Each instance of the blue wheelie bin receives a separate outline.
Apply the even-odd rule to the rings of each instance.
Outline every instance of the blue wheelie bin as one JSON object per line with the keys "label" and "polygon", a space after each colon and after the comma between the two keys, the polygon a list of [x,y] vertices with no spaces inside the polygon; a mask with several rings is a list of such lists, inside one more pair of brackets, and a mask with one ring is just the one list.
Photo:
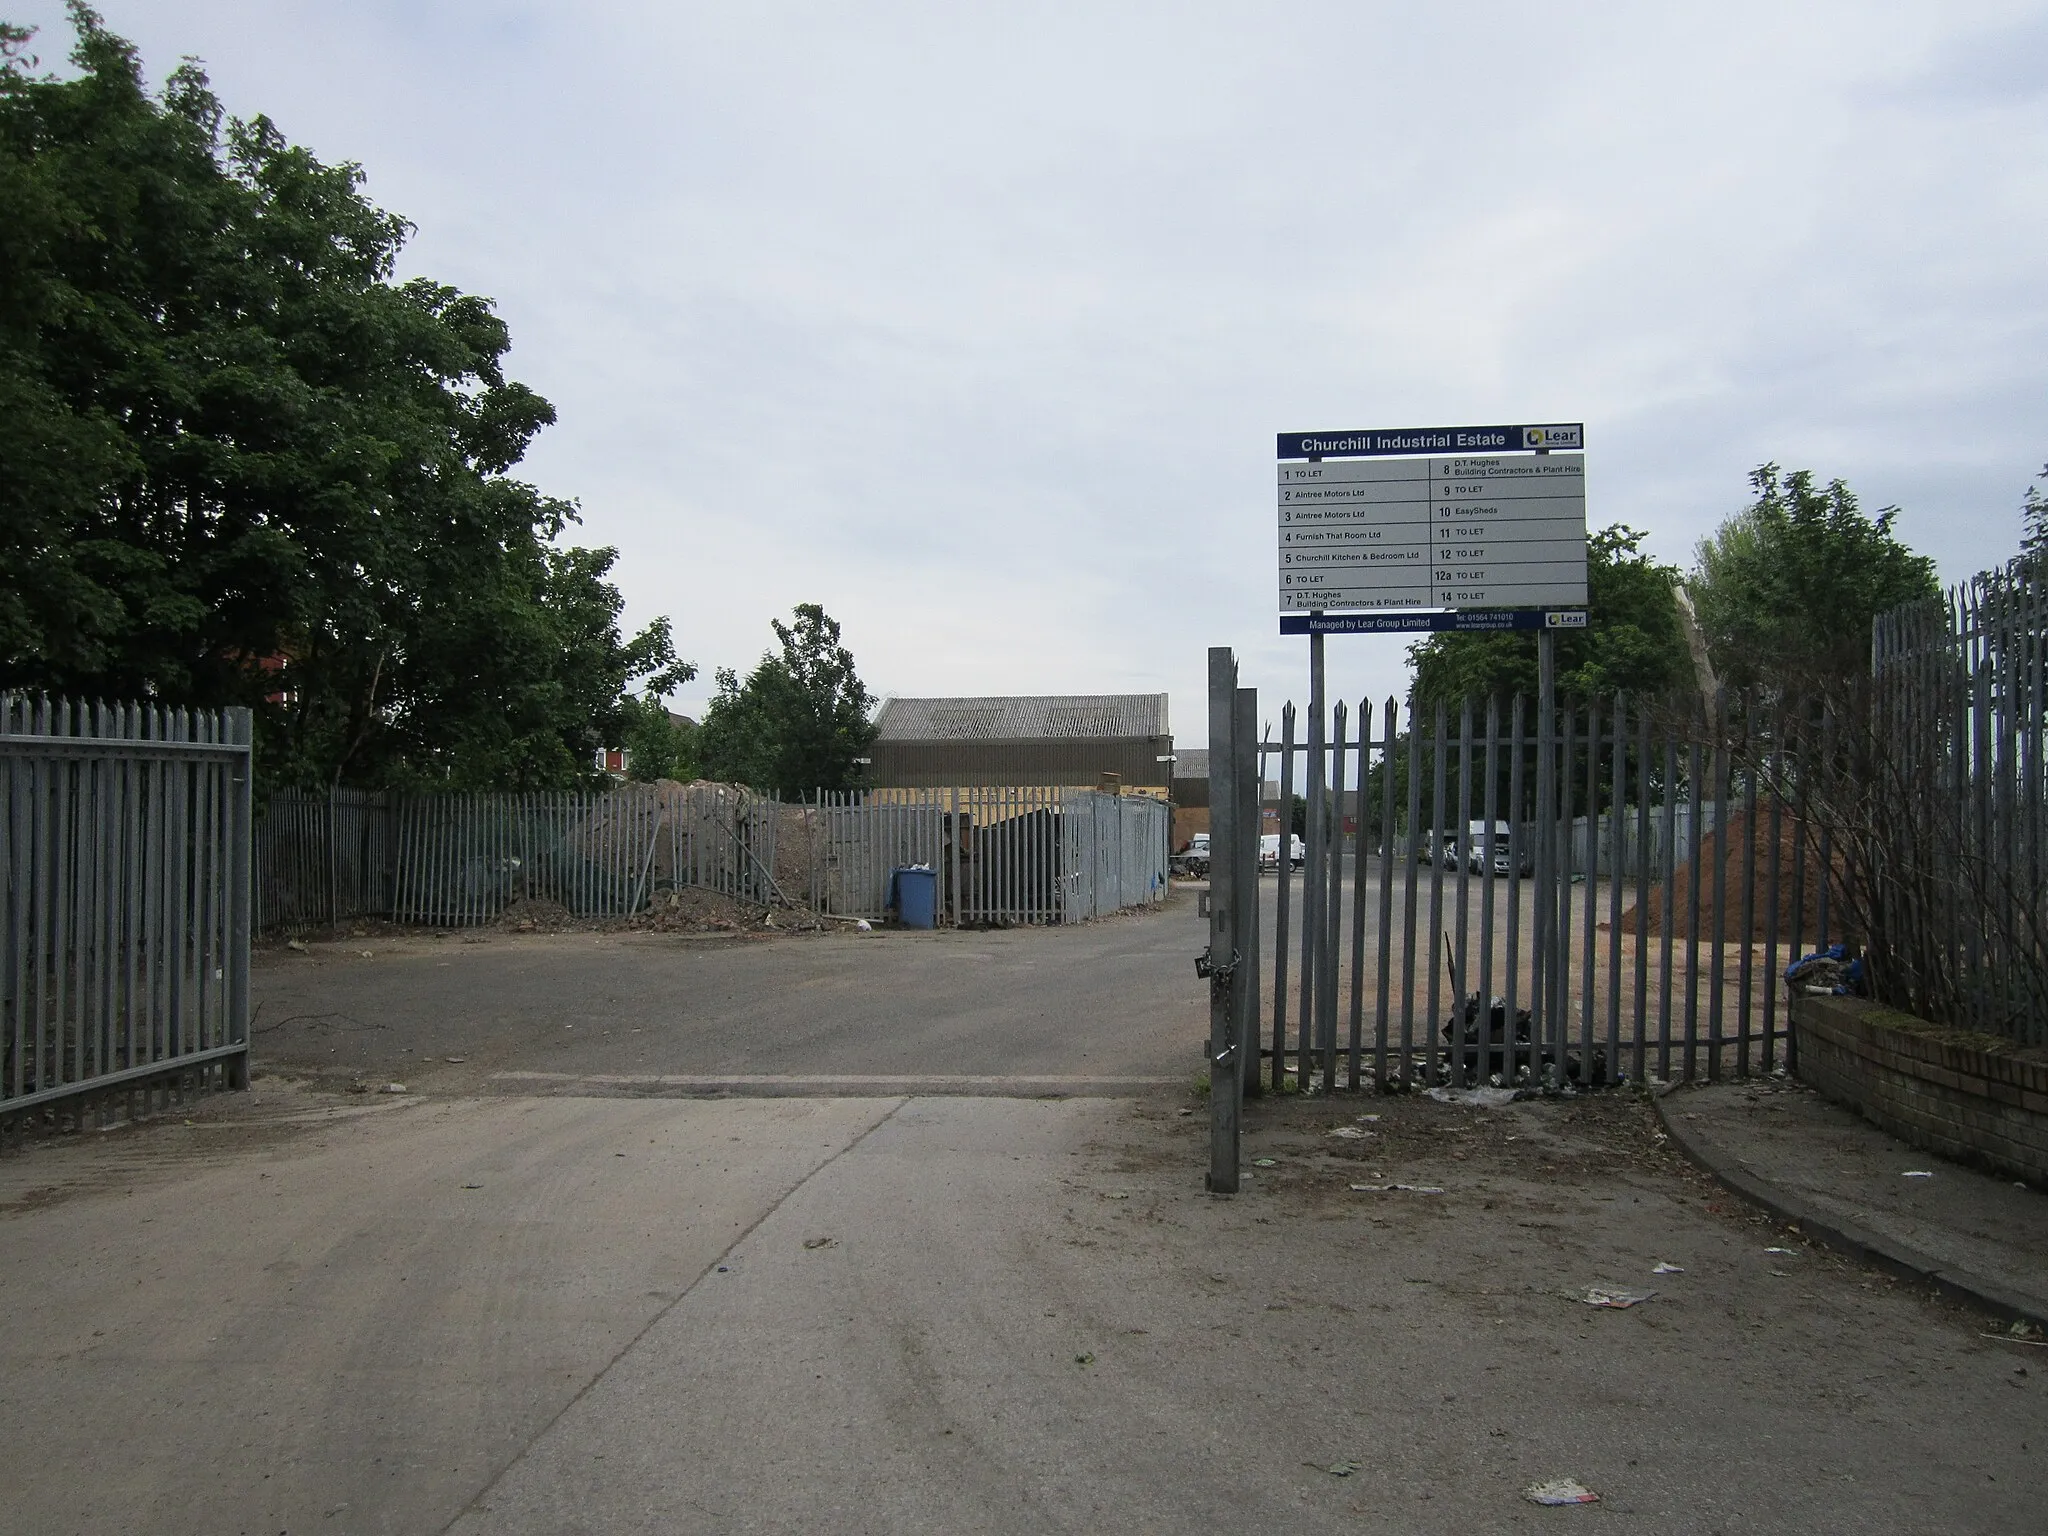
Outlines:
{"label": "blue wheelie bin", "polygon": [[893,869],[891,879],[891,905],[896,908],[901,923],[907,927],[930,929],[935,927],[936,911],[936,874],[931,868],[924,866],[909,866]]}

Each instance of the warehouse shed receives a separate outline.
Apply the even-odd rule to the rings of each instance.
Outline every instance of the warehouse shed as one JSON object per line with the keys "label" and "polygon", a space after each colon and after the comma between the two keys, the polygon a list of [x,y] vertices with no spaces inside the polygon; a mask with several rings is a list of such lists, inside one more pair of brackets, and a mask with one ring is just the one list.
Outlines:
{"label": "warehouse shed", "polygon": [[879,712],[869,780],[877,789],[1000,786],[1102,786],[1111,783],[1125,792],[1144,792],[1166,799],[1174,766],[1166,693],[1131,695],[1008,696],[889,699]]}

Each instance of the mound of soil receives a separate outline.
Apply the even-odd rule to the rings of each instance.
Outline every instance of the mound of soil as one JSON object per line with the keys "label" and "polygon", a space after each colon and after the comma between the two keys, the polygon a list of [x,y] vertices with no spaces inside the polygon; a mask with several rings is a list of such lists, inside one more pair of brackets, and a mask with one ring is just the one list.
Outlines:
{"label": "mound of soil", "polygon": [[[1702,939],[1710,942],[1715,932],[1714,884],[1718,862],[1725,888],[1720,912],[1724,939],[1740,942],[1745,870],[1752,834],[1748,813],[1738,811],[1730,816],[1725,830],[1702,834],[1699,855],[1700,904],[1698,930]],[[1795,855],[1798,841],[1795,820],[1787,810],[1781,820],[1776,933],[1780,944],[1789,942],[1794,926]],[[1761,943],[1769,931],[1770,818],[1767,808],[1758,807],[1755,831],[1755,895],[1749,939]],[[1811,941],[1818,931],[1822,877],[1817,828],[1807,825],[1804,840],[1805,867],[1797,925],[1803,941]],[[1663,879],[1653,877],[1647,901],[1624,911],[1620,924],[1624,933],[1662,935],[1665,915]],[[1672,931],[1681,940],[1690,931],[1692,867],[1681,844],[1673,882]],[[1830,927],[1839,938],[1843,915],[1837,906],[1831,910]],[[1637,884],[1631,877],[1624,890],[1633,894]]]}
{"label": "mound of soil", "polygon": [[[655,893],[649,911],[638,915],[625,925],[638,930],[661,932],[715,932],[772,931],[767,922],[769,909],[707,889],[689,886]],[[794,921],[790,916],[776,919],[776,927]]]}

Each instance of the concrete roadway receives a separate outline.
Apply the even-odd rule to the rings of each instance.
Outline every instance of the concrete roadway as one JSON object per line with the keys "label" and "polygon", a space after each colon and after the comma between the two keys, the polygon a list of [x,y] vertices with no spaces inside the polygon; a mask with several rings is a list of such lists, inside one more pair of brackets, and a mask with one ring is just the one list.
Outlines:
{"label": "concrete roadway", "polygon": [[[1752,1220],[1677,1164],[1641,1103],[1612,1097],[1480,1111],[1418,1099],[1267,1101],[1249,1108],[1247,1192],[1228,1201],[1201,1194],[1205,1120],[1183,1088],[1064,1098],[916,1093],[705,1099],[703,1077],[993,1077],[1185,1079],[1202,992],[1187,963],[1200,929],[1185,901],[1164,914],[1065,933],[805,940],[695,947],[628,940],[421,941],[418,954],[265,962],[266,1015],[312,1072],[269,1071],[253,1090],[143,1128],[40,1142],[1,1160],[0,1533],[383,1533],[1282,1531],[1493,1532],[1582,1520],[1640,1533],[2023,1531],[2048,1507],[2048,1413],[2038,1352]],[[1564,1475],[1600,1492],[1596,1510],[1536,1509],[1522,1489]],[[336,1079],[407,1068],[407,1094],[338,1093]],[[1627,1312],[1587,1307],[1587,1285],[1657,1291]]]}

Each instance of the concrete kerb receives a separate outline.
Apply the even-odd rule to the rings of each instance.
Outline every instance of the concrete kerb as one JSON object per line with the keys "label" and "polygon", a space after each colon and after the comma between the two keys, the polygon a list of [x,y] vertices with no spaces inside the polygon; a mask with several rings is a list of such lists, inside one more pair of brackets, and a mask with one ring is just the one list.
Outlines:
{"label": "concrete kerb", "polygon": [[1942,1267],[1936,1260],[1898,1241],[1880,1235],[1834,1215],[1819,1212],[1799,1196],[1750,1173],[1725,1154],[1689,1132],[1667,1105],[1688,1086],[1677,1082],[1658,1089],[1652,1099],[1663,1130],[1684,1155],[1728,1191],[1842,1255],[1930,1289],[1946,1299],[1968,1305],[2007,1322],[2025,1322],[2048,1331],[2048,1299],[2018,1294],[1961,1269]]}

